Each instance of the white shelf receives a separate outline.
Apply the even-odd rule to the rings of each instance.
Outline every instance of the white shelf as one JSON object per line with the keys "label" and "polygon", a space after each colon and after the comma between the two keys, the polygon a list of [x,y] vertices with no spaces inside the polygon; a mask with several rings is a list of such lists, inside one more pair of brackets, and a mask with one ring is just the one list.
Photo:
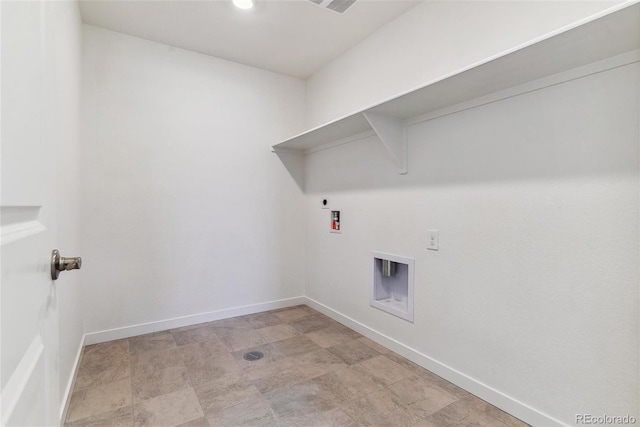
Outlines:
{"label": "white shelf", "polygon": [[530,42],[430,82],[422,86],[376,105],[332,121],[285,140],[273,146],[275,153],[292,152],[302,154],[319,147],[373,130],[390,153],[400,173],[406,173],[406,124],[409,119],[488,95],[565,71],[628,52],[640,49],[640,3],[625,3],[616,10],[611,10],[571,26],[546,35]]}

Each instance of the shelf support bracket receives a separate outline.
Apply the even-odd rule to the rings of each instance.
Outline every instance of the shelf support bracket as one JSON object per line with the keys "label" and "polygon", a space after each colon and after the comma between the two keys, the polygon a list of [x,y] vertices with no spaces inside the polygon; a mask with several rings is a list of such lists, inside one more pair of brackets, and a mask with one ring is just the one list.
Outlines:
{"label": "shelf support bracket", "polygon": [[364,117],[369,123],[393,159],[398,169],[399,174],[407,174],[407,137],[406,128],[400,119],[393,117],[376,113],[367,112],[363,112]]}

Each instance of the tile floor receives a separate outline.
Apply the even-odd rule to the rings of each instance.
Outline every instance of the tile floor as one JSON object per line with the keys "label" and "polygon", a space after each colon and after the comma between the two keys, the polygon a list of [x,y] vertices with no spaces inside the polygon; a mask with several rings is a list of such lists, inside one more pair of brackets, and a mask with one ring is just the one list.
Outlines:
{"label": "tile floor", "polygon": [[[527,426],[524,423],[307,306],[290,308],[233,318],[89,346],[84,351],[69,408],[65,426],[296,426]],[[245,361],[242,355],[249,351],[262,351],[265,357],[256,361]]]}

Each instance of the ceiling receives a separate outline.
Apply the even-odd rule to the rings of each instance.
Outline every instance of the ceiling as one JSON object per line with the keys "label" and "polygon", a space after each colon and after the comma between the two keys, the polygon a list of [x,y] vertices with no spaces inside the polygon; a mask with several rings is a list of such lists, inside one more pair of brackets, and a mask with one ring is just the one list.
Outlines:
{"label": "ceiling", "polygon": [[82,22],[157,42],[300,78],[308,78],[323,66],[359,42],[421,1],[411,0],[359,0],[342,14],[321,7],[307,0],[258,0],[255,8],[249,11],[243,11],[234,7],[230,0],[193,1],[189,0],[153,1],[131,0],[85,0],[80,2]]}

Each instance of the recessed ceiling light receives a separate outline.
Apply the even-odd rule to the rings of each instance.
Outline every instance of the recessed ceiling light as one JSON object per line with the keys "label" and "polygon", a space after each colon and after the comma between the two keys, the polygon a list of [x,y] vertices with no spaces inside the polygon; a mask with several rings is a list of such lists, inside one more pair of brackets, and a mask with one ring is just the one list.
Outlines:
{"label": "recessed ceiling light", "polygon": [[254,7],[254,1],[252,0],[233,0],[233,4],[237,7],[244,10],[250,9]]}

